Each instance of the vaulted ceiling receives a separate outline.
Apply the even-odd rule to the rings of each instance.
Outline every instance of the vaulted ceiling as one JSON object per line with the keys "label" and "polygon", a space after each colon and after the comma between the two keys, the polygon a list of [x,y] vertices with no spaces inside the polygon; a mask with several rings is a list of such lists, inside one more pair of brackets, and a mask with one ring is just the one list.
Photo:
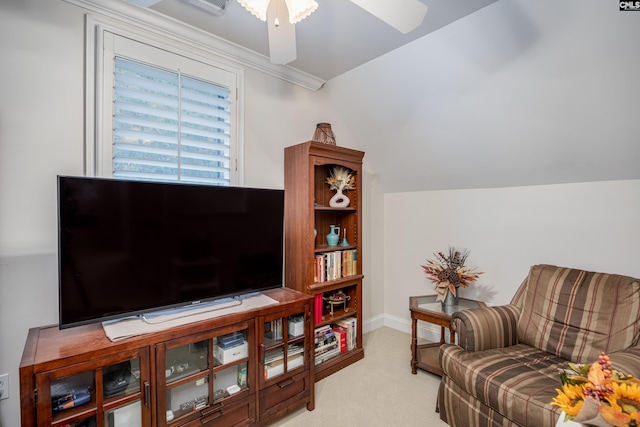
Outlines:
{"label": "vaulted ceiling", "polygon": [[[451,23],[492,3],[497,0],[420,0],[428,6],[427,16],[419,27],[407,34],[403,34],[348,0],[318,0],[318,9],[295,26],[298,58],[291,62],[290,66],[325,80],[330,79]],[[216,16],[183,0],[127,0],[130,4],[147,5],[150,9],[215,35],[263,55],[269,56],[267,23],[259,20],[234,0],[227,3],[222,15]]]}
{"label": "vaulted ceiling", "polygon": [[[298,58],[290,66],[328,81],[323,89],[341,122],[335,124],[367,152],[366,161],[386,192],[503,187],[613,180],[640,179],[640,140],[635,122],[640,115],[640,84],[632,76],[640,76],[640,44],[631,42],[640,38],[637,14],[620,11],[617,4],[598,0],[559,2],[555,0],[420,0],[430,8],[422,25],[411,34],[401,34],[347,0],[318,0],[319,9],[296,26]],[[261,22],[232,0],[223,16],[215,17],[186,4],[186,0],[163,0],[150,7],[155,11],[169,16],[268,56],[267,23]]]}
{"label": "vaulted ceiling", "polygon": [[[366,160],[386,192],[508,187],[616,180],[640,179],[640,140],[636,123],[640,115],[640,81],[631,76],[640,76],[640,44],[627,42],[640,39],[639,14],[620,11],[617,3],[586,0],[578,3],[549,0],[500,0],[472,14],[329,81],[324,88],[352,138],[367,151]],[[471,201],[464,209],[473,209],[475,204]],[[456,207],[434,206],[435,210]],[[597,201],[585,199],[585,206]]]}

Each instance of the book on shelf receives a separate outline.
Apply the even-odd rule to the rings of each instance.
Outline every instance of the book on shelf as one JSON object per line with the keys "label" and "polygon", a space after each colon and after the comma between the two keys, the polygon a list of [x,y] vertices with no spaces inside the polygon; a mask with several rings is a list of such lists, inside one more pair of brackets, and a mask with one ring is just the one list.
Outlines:
{"label": "book on shelf", "polygon": [[314,280],[317,282],[322,282],[335,280],[357,274],[357,249],[346,249],[316,254],[315,259]]}
{"label": "book on shelf", "polygon": [[315,256],[314,262],[315,260],[314,278],[315,282],[322,282],[326,281],[325,258],[324,254],[319,254]]}
{"label": "book on shelf", "polygon": [[282,349],[277,349],[272,351],[268,351],[265,355],[264,359],[264,363],[267,364],[280,359],[283,359],[284,355],[284,353]]}
{"label": "book on shelf", "polygon": [[342,327],[338,325],[336,325],[333,329],[335,334],[338,339],[340,351],[342,353],[346,352],[346,348],[347,344],[346,342],[347,336],[347,331]]}
{"label": "book on shelf", "polygon": [[316,348],[313,356],[318,357],[326,353],[331,352],[335,349],[336,349],[340,350],[337,341],[332,341],[334,342],[321,346],[323,347]]}
{"label": "book on shelf", "polygon": [[302,345],[296,345],[290,344],[288,347],[287,351],[287,355],[290,356],[292,356],[298,354],[304,353],[304,346]]}
{"label": "book on shelf", "polygon": [[314,324],[318,324],[322,322],[323,307],[323,297],[322,293],[321,293],[314,295]]}
{"label": "book on shelf", "polygon": [[335,252],[331,252],[326,254],[327,260],[327,281],[334,280],[340,278],[341,266],[341,251],[337,251]]}
{"label": "book on shelf", "polygon": [[320,337],[327,334],[327,333],[331,332],[331,326],[329,325],[323,325],[323,326],[316,328],[314,332],[316,337]]}
{"label": "book on shelf", "polygon": [[296,368],[304,365],[304,356],[302,353],[298,353],[288,357],[288,370],[292,370]]}
{"label": "book on shelf", "polygon": [[326,325],[316,329],[315,333],[314,346],[314,351],[316,355],[321,354],[338,346],[338,344],[335,333],[333,331],[330,325]]}
{"label": "book on shelf", "polygon": [[279,318],[265,323],[265,337],[275,341],[283,339],[283,318]]}
{"label": "book on shelf", "polygon": [[348,351],[352,350],[356,347],[357,343],[357,318],[353,317],[350,317],[336,321],[336,325],[341,327],[345,329],[346,333],[346,350]]}
{"label": "book on shelf", "polygon": [[322,354],[318,355],[316,355],[315,360],[315,365],[318,365],[330,359],[339,355],[340,355],[340,349],[336,347]]}
{"label": "book on shelf", "polygon": [[357,274],[357,252],[355,248],[350,250],[346,250],[342,251],[343,258],[342,267],[342,277],[346,277]]}
{"label": "book on shelf", "polygon": [[264,365],[264,376],[265,380],[269,379],[275,376],[280,375],[284,373],[284,359],[280,359]]}
{"label": "book on shelf", "polygon": [[315,352],[318,353],[328,348],[337,344],[337,340],[335,334],[336,333],[331,332],[321,337],[316,337],[314,345]]}

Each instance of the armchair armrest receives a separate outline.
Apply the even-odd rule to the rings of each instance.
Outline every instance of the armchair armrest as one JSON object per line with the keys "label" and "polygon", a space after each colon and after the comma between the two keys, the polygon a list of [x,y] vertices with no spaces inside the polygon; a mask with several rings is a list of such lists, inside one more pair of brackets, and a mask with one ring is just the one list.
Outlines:
{"label": "armchair armrest", "polygon": [[478,351],[511,346],[518,343],[517,336],[517,320],[521,310],[513,304],[508,305],[478,308],[455,312],[452,316],[452,329],[458,334],[459,346],[467,351]]}

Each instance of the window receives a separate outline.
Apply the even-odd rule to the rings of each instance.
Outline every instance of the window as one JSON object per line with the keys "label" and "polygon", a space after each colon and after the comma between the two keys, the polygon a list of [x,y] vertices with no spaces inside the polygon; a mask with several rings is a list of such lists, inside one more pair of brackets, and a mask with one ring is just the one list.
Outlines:
{"label": "window", "polygon": [[170,44],[164,45],[155,38],[152,42],[125,32],[96,26],[95,71],[95,100],[88,99],[88,104],[93,103],[95,110],[89,112],[95,117],[94,127],[87,134],[87,175],[155,181],[176,181],[214,185],[242,185],[239,169],[239,110],[237,97],[240,72],[218,64],[187,46],[181,50]]}
{"label": "window", "polygon": [[218,85],[185,75],[178,71],[167,70],[116,56],[114,74],[113,122],[113,156],[112,177],[161,181],[180,181],[216,185],[230,185],[229,118],[229,89]]}

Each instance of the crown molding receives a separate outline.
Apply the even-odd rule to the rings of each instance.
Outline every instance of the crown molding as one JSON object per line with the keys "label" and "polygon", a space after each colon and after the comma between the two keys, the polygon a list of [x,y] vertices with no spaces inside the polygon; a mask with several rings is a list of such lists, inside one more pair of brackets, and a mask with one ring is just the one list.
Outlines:
{"label": "crown molding", "polygon": [[170,33],[172,38],[177,39],[181,42],[214,55],[224,60],[243,67],[247,67],[283,80],[310,90],[317,91],[324,85],[325,81],[317,77],[289,66],[272,64],[267,57],[238,45],[150,9],[146,9],[129,4],[121,0],[62,0],[66,2],[85,9],[89,12],[103,16],[165,37]]}

